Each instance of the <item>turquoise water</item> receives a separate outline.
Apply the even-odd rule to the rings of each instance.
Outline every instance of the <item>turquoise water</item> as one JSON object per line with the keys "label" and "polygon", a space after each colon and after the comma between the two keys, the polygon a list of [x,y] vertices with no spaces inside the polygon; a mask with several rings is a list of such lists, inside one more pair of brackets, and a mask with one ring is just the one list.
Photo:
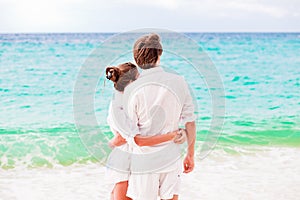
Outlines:
{"label": "turquoise water", "polygon": [[[59,165],[69,165],[76,163],[98,162],[87,152],[76,131],[73,114],[73,88],[80,68],[89,54],[107,38],[114,34],[0,34],[0,106],[1,110],[0,123],[0,164],[1,168],[52,166]],[[300,33],[187,33],[187,35],[199,43],[208,54],[214,63],[222,78],[225,90],[226,112],[224,128],[218,144],[218,148],[234,146],[279,146],[300,147],[300,37]],[[184,76],[191,87],[197,103],[198,123],[197,139],[202,142],[208,133],[211,117],[211,102],[209,90],[199,76],[186,70],[189,65],[173,55],[165,53],[162,58],[162,64],[166,65]],[[107,138],[102,138],[100,142],[105,142],[112,135],[105,123],[108,106],[112,92],[112,85],[107,83],[103,90],[104,80],[101,76],[95,96],[95,110],[99,126]],[[119,59],[114,63],[133,60],[129,54]]]}

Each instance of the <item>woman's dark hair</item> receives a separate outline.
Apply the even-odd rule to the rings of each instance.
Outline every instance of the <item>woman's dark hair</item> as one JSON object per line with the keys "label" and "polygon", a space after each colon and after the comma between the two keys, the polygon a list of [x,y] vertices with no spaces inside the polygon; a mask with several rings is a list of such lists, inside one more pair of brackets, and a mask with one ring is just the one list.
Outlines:
{"label": "woman's dark hair", "polygon": [[136,66],[133,64],[129,62],[118,65],[117,67],[113,66],[109,67],[106,68],[106,78],[112,81],[114,84],[115,89],[122,92],[129,83],[137,79],[139,73]]}
{"label": "woman's dark hair", "polygon": [[159,57],[160,56],[161,56],[163,51],[162,46],[160,42],[160,38],[158,34],[152,33],[153,34],[145,35],[143,36],[136,40],[136,41],[133,48],[133,52],[134,58],[138,66],[143,69],[148,69],[154,67]]}

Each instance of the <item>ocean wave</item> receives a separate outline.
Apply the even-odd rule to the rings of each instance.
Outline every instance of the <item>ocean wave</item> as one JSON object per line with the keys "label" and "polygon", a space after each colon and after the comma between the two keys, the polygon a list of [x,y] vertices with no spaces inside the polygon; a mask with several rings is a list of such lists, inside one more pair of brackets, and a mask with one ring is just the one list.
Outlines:
{"label": "ocean wave", "polygon": [[[96,163],[105,161],[110,151],[107,145],[107,140],[113,136],[108,126],[99,127],[101,131],[106,137],[95,137],[95,143],[101,144],[98,148],[102,152],[103,160],[98,160],[82,141],[74,125],[66,124],[68,125],[49,128],[23,129],[0,129],[0,168],[5,169],[20,167],[30,168],[43,167],[51,168],[57,166],[67,166],[75,164]],[[228,152],[234,154],[243,152],[246,147],[256,149],[263,148],[267,146],[277,146],[300,147],[300,130],[294,129],[288,129],[284,130],[253,130],[246,131],[242,130],[229,132],[225,130],[218,139],[216,149],[224,149]],[[200,129],[197,133],[197,143],[196,147],[199,151],[203,144],[208,140],[212,133]]]}

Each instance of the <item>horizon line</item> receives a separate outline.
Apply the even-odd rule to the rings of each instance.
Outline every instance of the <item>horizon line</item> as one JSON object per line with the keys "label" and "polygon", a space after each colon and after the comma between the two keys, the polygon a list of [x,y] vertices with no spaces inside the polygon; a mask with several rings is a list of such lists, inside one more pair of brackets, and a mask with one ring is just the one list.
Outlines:
{"label": "horizon line", "polygon": [[[130,32],[134,33],[138,33],[139,32],[125,31],[102,31],[80,32],[71,32],[68,31],[64,32],[0,32],[0,34],[114,34]],[[170,32],[187,33],[300,33],[300,31],[172,31]],[[166,32],[168,32],[167,30]],[[141,33],[143,33],[142,31]]]}

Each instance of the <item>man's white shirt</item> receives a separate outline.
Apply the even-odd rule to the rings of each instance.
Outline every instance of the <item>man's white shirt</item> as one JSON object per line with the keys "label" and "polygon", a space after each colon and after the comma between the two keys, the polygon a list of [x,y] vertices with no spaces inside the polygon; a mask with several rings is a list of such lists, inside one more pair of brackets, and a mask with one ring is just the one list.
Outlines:
{"label": "man's white shirt", "polygon": [[[154,67],[154,68],[143,70],[138,79],[127,86],[124,92],[123,101],[124,109],[127,113],[129,118],[139,127],[139,133],[143,136],[148,136],[167,133],[178,129],[180,123],[185,124],[185,123],[194,121],[196,117],[194,114],[194,106],[188,86],[186,82],[182,76],[164,71],[161,67]],[[142,154],[132,158],[132,171],[145,172],[145,171],[162,173],[174,170],[177,166],[176,162],[180,161],[180,147],[172,141],[153,146],[134,147],[133,153]]]}

